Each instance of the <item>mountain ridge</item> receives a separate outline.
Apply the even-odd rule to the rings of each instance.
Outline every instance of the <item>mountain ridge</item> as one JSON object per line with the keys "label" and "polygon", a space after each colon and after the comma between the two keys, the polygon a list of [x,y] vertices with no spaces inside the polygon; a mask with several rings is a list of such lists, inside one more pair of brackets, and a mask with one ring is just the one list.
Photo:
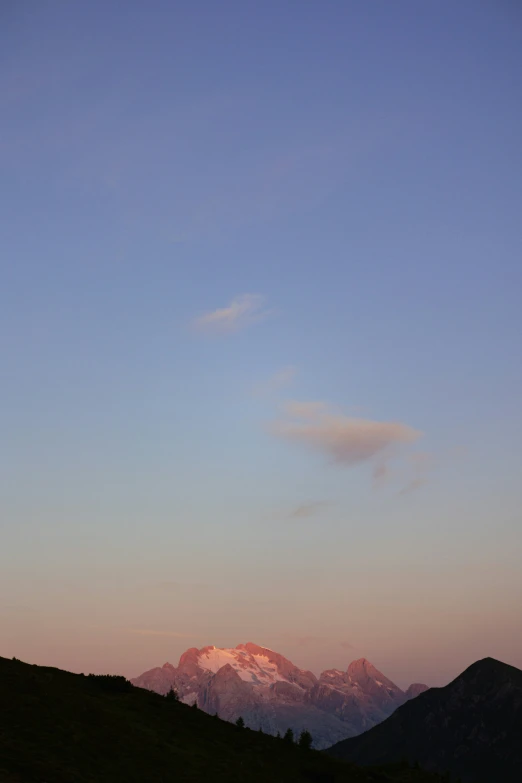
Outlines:
{"label": "mountain ridge", "polygon": [[387,719],[359,736],[347,739],[335,745],[327,751],[331,756],[361,764],[391,763],[403,758],[420,763],[422,767],[435,772],[448,771],[471,783],[491,783],[498,780],[504,783],[518,783],[522,778],[522,670],[491,658],[484,658],[471,665],[446,686],[429,690],[401,706]]}

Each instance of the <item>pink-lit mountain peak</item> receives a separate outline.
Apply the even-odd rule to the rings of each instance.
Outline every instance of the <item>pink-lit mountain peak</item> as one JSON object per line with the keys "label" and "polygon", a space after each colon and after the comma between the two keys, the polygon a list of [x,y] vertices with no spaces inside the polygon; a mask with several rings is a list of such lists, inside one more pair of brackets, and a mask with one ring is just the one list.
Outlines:
{"label": "pink-lit mountain peak", "polygon": [[304,728],[313,729],[315,747],[326,747],[339,739],[364,731],[386,717],[406,700],[417,695],[426,686],[412,685],[406,694],[364,658],[352,662],[345,671],[334,669],[324,671],[318,679],[312,672],[301,669],[281,654],[248,641],[233,648],[204,647],[187,649],[181,656],[177,668],[169,663],[146,672],[132,681],[136,685],[165,695],[173,686],[186,704],[196,703],[203,710],[234,722],[240,714],[248,727],[261,728],[268,733],[284,732],[290,724],[297,733]]}
{"label": "pink-lit mountain peak", "polygon": [[[178,668],[168,662],[163,665],[165,675],[176,672],[185,675],[191,679],[204,673],[217,674],[224,666],[230,666],[241,679],[254,685],[270,685],[280,681],[286,681],[307,689],[318,683],[318,678],[310,671],[300,669],[287,658],[271,649],[249,641],[238,645],[234,648],[221,648],[210,645],[199,648],[189,648],[180,656]],[[401,690],[365,658],[360,658],[350,663],[346,671],[328,670],[321,674],[320,681],[352,688],[361,688],[366,691],[381,688],[397,694]]]}
{"label": "pink-lit mountain peak", "polygon": [[215,674],[225,666],[230,666],[244,682],[248,682],[256,686],[268,686],[279,681],[285,681],[296,684],[303,688],[310,687],[318,680],[312,673],[300,669],[282,655],[252,642],[239,644],[234,648],[218,648],[214,646],[207,646],[200,649],[192,648],[182,655],[179,662],[178,671],[190,676],[194,676],[199,671]]}
{"label": "pink-lit mountain peak", "polygon": [[351,662],[347,669],[347,673],[352,676],[363,675],[369,676],[373,676],[375,673],[379,673],[372,663],[365,658],[361,658]]}
{"label": "pink-lit mountain peak", "polygon": [[367,658],[359,658],[355,661],[352,661],[347,670],[347,674],[354,678],[363,677],[382,678],[387,679]]}
{"label": "pink-lit mountain peak", "polygon": [[351,663],[348,667],[347,672],[348,680],[350,684],[363,690],[370,695],[385,694],[393,699],[400,699],[403,695],[402,690],[383,674],[365,658],[361,658]]}

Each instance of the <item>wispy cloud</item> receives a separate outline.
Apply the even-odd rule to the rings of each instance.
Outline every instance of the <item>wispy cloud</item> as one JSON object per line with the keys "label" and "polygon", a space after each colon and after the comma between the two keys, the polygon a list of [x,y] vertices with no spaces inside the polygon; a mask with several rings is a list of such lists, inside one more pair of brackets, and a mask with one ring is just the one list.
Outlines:
{"label": "wispy cloud", "polygon": [[293,637],[293,641],[300,646],[304,647],[321,641],[321,637],[313,635],[306,635],[304,636],[297,636]]}
{"label": "wispy cloud", "polygon": [[289,518],[292,519],[299,519],[312,517],[321,512],[325,507],[329,505],[326,501],[313,501],[305,503],[299,505],[290,513]]}
{"label": "wispy cloud", "polygon": [[273,375],[264,382],[256,385],[253,390],[253,394],[260,396],[268,396],[291,384],[297,373],[297,368],[293,365],[287,365]]}
{"label": "wispy cloud", "polygon": [[156,584],[157,588],[167,592],[187,592],[199,590],[208,590],[211,585],[203,583],[186,583],[170,580],[160,582]]}
{"label": "wispy cloud", "polygon": [[286,643],[295,644],[302,646],[308,646],[311,644],[317,644],[324,640],[322,636],[316,635],[308,635],[296,633],[283,633],[280,638]]}
{"label": "wispy cloud", "polygon": [[192,634],[178,632],[172,631],[161,630],[147,629],[127,629],[127,632],[134,635],[146,636],[179,638],[181,639],[192,638]]}
{"label": "wispy cloud", "polygon": [[373,482],[373,486],[375,489],[379,488],[384,485],[387,481],[390,475],[390,470],[389,465],[385,462],[378,462],[374,467],[372,473]]}
{"label": "wispy cloud", "polygon": [[159,582],[156,586],[161,589],[167,591],[171,591],[176,592],[184,588],[181,582],[170,580],[165,581]]}
{"label": "wispy cloud", "polygon": [[235,332],[267,317],[271,312],[263,308],[264,298],[259,294],[244,294],[236,297],[228,306],[204,314],[198,317],[193,321],[193,325],[196,330],[202,332],[224,334]]}
{"label": "wispy cloud", "polygon": [[346,416],[337,412],[332,412],[325,403],[317,402],[310,403],[292,402],[285,406],[286,416],[272,423],[270,430],[275,436],[323,454],[332,462],[349,466],[359,464],[377,457],[389,459],[400,445],[412,443],[418,439],[422,433],[405,424],[397,422],[382,422]]}
{"label": "wispy cloud", "polygon": [[422,486],[426,483],[426,479],[418,477],[413,479],[406,484],[399,492],[400,495],[408,494],[414,491]]}
{"label": "wispy cloud", "polygon": [[318,402],[306,401],[304,402],[293,400],[285,402],[284,409],[287,415],[292,418],[312,419],[316,418],[321,414],[327,411],[327,405],[323,402]]}
{"label": "wispy cloud", "polygon": [[21,605],[8,605],[0,606],[0,613],[5,612],[11,614],[36,614],[38,610],[33,607],[26,605],[19,604]]}
{"label": "wispy cloud", "polygon": [[415,491],[425,484],[427,480],[428,474],[434,466],[434,460],[432,455],[425,452],[415,452],[409,456],[409,462],[413,469],[413,476],[398,493],[401,495],[405,495]]}

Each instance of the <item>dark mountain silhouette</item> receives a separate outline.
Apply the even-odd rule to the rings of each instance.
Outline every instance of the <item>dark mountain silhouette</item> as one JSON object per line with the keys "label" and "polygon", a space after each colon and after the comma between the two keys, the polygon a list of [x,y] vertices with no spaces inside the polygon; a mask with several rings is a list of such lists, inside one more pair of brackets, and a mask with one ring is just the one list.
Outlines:
{"label": "dark mountain silhouette", "polygon": [[359,736],[339,742],[326,752],[332,756],[362,764],[376,764],[393,762],[401,758],[419,762],[422,767],[438,772],[449,771],[463,780],[475,783],[522,783],[522,671],[488,657],[472,665],[446,687],[430,689],[400,707],[385,721]]}
{"label": "dark mountain silhouette", "polygon": [[301,783],[440,783],[440,777],[401,765],[370,770],[362,769],[263,733],[228,723],[183,703],[133,686],[123,677],[77,675],[51,668],[34,666],[0,657],[0,783],[173,783],[246,783]]}

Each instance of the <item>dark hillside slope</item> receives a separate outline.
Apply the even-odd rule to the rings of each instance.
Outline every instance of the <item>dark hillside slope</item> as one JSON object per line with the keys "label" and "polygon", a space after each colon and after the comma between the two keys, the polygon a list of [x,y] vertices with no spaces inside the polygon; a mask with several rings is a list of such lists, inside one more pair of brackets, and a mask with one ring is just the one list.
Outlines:
{"label": "dark hillside slope", "polygon": [[210,780],[214,783],[284,783],[295,781],[322,783],[356,783],[393,781],[407,783],[435,783],[435,776],[401,767],[375,771],[361,770],[315,751],[305,751],[283,741],[248,729],[242,729],[183,704],[132,686],[122,678],[92,678],[0,658],[0,782],[12,783],[193,783]]}
{"label": "dark hillside slope", "polygon": [[402,706],[384,722],[361,735],[338,743],[326,752],[330,755],[360,764],[376,764],[392,762],[400,758],[418,761],[424,768],[441,772],[447,770],[467,781],[482,783],[522,783],[522,671],[488,657],[472,665],[446,687],[430,689]]}

